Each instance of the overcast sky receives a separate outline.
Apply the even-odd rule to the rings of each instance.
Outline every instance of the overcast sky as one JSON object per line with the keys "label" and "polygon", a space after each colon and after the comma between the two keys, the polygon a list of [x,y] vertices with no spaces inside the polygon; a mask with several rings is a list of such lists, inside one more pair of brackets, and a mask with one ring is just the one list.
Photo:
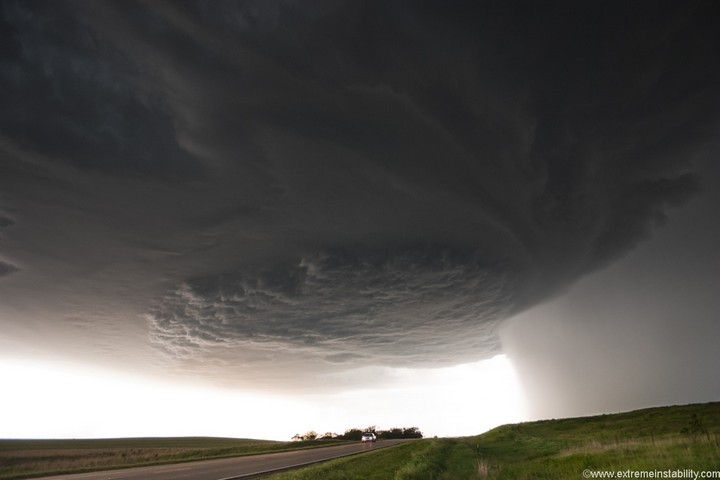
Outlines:
{"label": "overcast sky", "polygon": [[[82,366],[180,386],[330,405],[354,411],[342,396],[367,389],[388,394],[436,385],[448,392],[463,384],[475,395],[494,367],[518,401],[514,419],[598,413],[652,405],[720,400],[718,366],[720,255],[718,139],[720,103],[719,4],[713,1],[659,2],[257,1],[0,2],[0,359],[18,371],[33,362],[59,363],[69,375]],[[399,420],[404,405],[395,395],[382,414]],[[343,421],[379,423],[363,416],[338,415]],[[487,426],[504,416],[483,410]],[[13,406],[28,400],[16,391]]]}

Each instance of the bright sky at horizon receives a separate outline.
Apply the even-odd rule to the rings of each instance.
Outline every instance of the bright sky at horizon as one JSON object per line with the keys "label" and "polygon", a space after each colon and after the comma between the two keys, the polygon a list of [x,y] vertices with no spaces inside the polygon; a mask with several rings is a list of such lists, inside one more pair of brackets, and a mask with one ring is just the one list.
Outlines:
{"label": "bright sky at horizon", "polygon": [[0,372],[4,393],[0,398],[0,438],[91,438],[185,436],[204,436],[288,440],[295,434],[309,431],[342,433],[347,429],[375,425],[380,429],[417,426],[427,436],[458,436],[478,434],[500,424],[525,420],[524,399],[511,363],[503,354],[492,359],[440,369],[387,369],[396,381],[396,386],[355,390],[329,395],[310,395],[284,396],[249,393],[205,386],[182,385],[69,363],[26,361],[18,359],[0,359]]}

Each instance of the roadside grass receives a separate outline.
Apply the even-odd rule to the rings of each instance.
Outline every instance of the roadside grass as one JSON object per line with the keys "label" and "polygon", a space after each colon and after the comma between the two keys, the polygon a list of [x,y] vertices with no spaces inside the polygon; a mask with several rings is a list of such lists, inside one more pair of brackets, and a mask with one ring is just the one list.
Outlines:
{"label": "roadside grass", "polygon": [[477,478],[474,466],[474,452],[468,444],[454,439],[436,439],[430,441],[429,447],[422,451],[416,452],[408,463],[396,471],[393,476],[394,480],[468,480]]}
{"label": "roadside grass", "polygon": [[581,479],[585,469],[598,472],[636,471],[701,470],[720,471],[720,403],[653,408],[618,414],[556,420],[550,420],[502,426],[478,436],[449,439],[422,440],[384,450],[330,462],[270,477],[270,480],[338,480],[371,479],[382,480],[460,480],[495,479],[523,480],[540,479]]}
{"label": "roadside grass", "polygon": [[276,452],[333,445],[347,442],[340,441],[284,442],[242,439],[199,437],[183,437],[177,438],[78,439],[68,440],[0,440],[0,480],[9,480],[67,473],[76,473],[109,469],[134,467]]}
{"label": "roadside grass", "polygon": [[698,470],[720,470],[720,403],[709,404],[654,408],[619,414],[524,423],[499,427],[482,435],[463,439],[469,444],[474,444],[477,461],[478,478],[531,479],[580,479],[584,470],[599,471],[642,471],[690,469]]}
{"label": "roadside grass", "polygon": [[423,439],[379,450],[375,450],[349,457],[338,459],[289,472],[281,473],[270,476],[267,480],[348,480],[353,479],[376,480],[386,480],[394,478],[390,472],[394,472],[410,461],[414,454],[425,449],[428,441]]}
{"label": "roadside grass", "polygon": [[427,439],[415,441],[381,450],[372,451],[365,454],[340,459],[293,471],[270,476],[267,480],[353,480],[357,479],[368,480],[469,480],[478,478],[475,469],[475,453],[468,443],[450,439]]}

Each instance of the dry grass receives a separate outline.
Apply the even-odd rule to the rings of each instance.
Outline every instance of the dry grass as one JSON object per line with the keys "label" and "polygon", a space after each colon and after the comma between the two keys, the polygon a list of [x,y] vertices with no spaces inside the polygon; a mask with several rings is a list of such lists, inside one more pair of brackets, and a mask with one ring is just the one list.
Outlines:
{"label": "dry grass", "polygon": [[[50,474],[69,473],[147,465],[169,463],[244,455],[311,447],[305,443],[274,442],[242,439],[188,438],[141,439],[64,440],[52,440],[22,441],[0,440],[0,479],[7,480]],[[316,442],[311,446],[320,446],[325,444]]]}
{"label": "dry grass", "polygon": [[689,448],[692,446],[705,445],[717,451],[720,451],[720,437],[714,434],[709,434],[706,436],[699,436],[695,438],[691,438],[685,435],[678,435],[666,436],[658,438],[638,438],[619,441],[607,442],[602,442],[595,440],[582,444],[571,446],[562,450],[553,457],[560,458],[573,455],[592,454],[592,455],[601,454],[607,452],[619,452],[630,453],[634,451],[645,450],[651,450],[660,451],[667,450],[673,447],[682,446]]}
{"label": "dry grass", "polygon": [[489,476],[489,465],[487,461],[482,460],[478,460],[477,463],[477,474],[478,478],[483,479],[488,478]]}
{"label": "dry grass", "polygon": [[3,466],[12,465],[19,467],[32,467],[32,469],[41,471],[78,470],[93,469],[99,467],[135,464],[144,464],[167,458],[180,458],[189,456],[202,455],[203,450],[179,448],[140,448],[132,449],[116,448],[114,449],[66,449],[34,450],[7,452],[0,452],[0,462]]}

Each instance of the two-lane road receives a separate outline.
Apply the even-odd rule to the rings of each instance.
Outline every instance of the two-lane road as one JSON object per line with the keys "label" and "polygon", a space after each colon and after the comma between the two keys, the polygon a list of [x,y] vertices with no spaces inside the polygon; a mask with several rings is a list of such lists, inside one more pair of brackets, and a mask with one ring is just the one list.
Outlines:
{"label": "two-lane road", "polygon": [[42,477],[46,480],[182,480],[225,480],[247,478],[269,471],[285,469],[375,450],[396,445],[409,440],[387,440],[374,443],[361,443],[276,453],[165,465],[144,467],[48,477]]}

